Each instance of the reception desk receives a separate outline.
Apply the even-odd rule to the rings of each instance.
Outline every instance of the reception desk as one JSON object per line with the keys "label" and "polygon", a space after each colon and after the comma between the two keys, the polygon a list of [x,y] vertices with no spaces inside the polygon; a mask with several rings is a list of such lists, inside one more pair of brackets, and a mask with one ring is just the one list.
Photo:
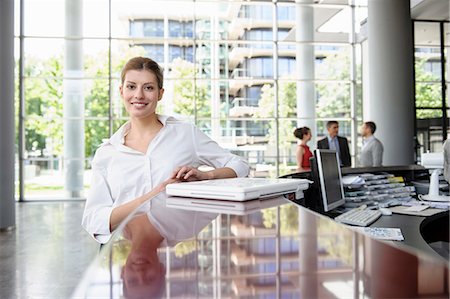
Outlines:
{"label": "reception desk", "polygon": [[[403,242],[393,242],[392,245],[403,248],[407,250],[411,248],[419,250],[429,255],[449,261],[449,214],[448,210],[442,210],[437,214],[429,217],[399,214],[394,213],[390,216],[383,216],[371,225],[371,227],[392,228],[400,228],[405,239]],[[356,175],[365,173],[380,174],[390,173],[396,176],[403,177],[407,185],[412,185],[416,180],[429,180],[429,170],[419,165],[409,165],[405,166],[366,167],[354,168],[341,168],[342,175]],[[305,193],[305,197],[297,203],[301,205],[320,213],[320,209],[316,203],[321,202],[318,187],[313,185]],[[293,173],[282,176],[284,178],[304,178],[313,180],[313,177],[309,171],[298,173]],[[334,212],[329,213],[322,213],[332,217]]]}
{"label": "reception desk", "polygon": [[[153,246],[151,236],[140,235],[140,230],[134,232],[130,223],[143,215],[130,217],[115,233],[112,239],[101,251],[85,274],[74,294],[75,298],[277,298],[449,298],[449,267],[445,260],[420,248],[400,246],[372,239],[327,217],[286,200],[282,205],[257,211],[247,215],[232,215],[219,213],[204,229],[189,240],[183,241],[174,246],[161,246],[145,251],[139,250],[148,236],[148,249]],[[418,235],[421,226],[431,225],[419,221],[410,228]],[[390,222],[395,218],[379,218],[380,224]],[[140,247],[134,240],[140,236]],[[409,239],[409,232],[404,230],[405,237]],[[168,208],[168,220],[172,216]]]}

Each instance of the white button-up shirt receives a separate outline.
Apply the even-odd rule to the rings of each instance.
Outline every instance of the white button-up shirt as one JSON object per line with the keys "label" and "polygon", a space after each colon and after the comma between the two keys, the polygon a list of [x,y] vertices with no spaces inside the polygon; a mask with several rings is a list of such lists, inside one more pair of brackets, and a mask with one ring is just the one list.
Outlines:
{"label": "white button-up shirt", "polygon": [[[98,148],[92,162],[92,177],[91,186],[88,192],[82,222],[83,228],[101,243],[106,243],[111,235],[109,227],[110,215],[114,208],[143,195],[170,177],[174,169],[180,166],[188,166],[197,167],[203,165],[211,166],[215,168],[228,167],[234,170],[238,177],[246,177],[249,172],[249,167],[246,161],[224,149],[193,125],[185,122],[178,121],[171,117],[158,115],[159,121],[164,125],[150,144],[145,154],[125,146],[125,137],[131,127],[129,122],[125,124],[107,141]],[[165,208],[165,193],[151,199],[145,208],[148,212],[149,220],[156,220],[152,215],[152,210]],[[156,227],[161,229],[161,224],[153,223]],[[160,215],[161,210],[154,213]],[[172,237],[162,235],[167,239]],[[187,213],[188,218],[193,216]],[[168,215],[169,219],[175,219]]]}

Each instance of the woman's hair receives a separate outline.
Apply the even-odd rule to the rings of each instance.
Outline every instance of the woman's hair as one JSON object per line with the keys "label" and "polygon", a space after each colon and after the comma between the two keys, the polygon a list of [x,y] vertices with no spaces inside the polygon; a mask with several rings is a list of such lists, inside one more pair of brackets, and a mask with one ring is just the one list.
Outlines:
{"label": "woman's hair", "polygon": [[309,128],[305,126],[305,127],[296,128],[294,131],[294,136],[302,140],[304,135],[308,134],[309,131],[310,133],[310,128]]}
{"label": "woman's hair", "polygon": [[123,84],[124,82],[126,73],[131,70],[146,70],[152,72],[156,77],[159,89],[163,88],[163,72],[161,67],[153,60],[149,58],[143,57],[134,57],[127,62],[123,68],[121,74],[121,83]]}

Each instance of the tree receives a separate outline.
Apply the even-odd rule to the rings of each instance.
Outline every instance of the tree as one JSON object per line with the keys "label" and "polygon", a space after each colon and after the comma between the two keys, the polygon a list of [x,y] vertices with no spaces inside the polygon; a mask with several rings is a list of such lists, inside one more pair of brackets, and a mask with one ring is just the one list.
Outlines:
{"label": "tree", "polygon": [[[62,57],[56,56],[45,59],[40,59],[33,57],[27,57],[27,62],[25,66],[24,78],[26,120],[25,125],[25,150],[36,155],[44,155],[45,150],[52,150],[48,155],[61,156],[63,151],[63,72]],[[107,52],[101,52],[96,55],[85,56],[84,67],[84,73],[85,77],[97,79],[84,81],[85,117],[102,118],[109,117],[109,107],[110,87],[108,83],[109,71],[108,61],[102,58],[107,56]],[[85,120],[85,157],[91,157],[104,138],[109,138],[109,125],[108,120]],[[112,74],[117,76],[125,62],[132,57],[145,54],[142,47],[127,47],[120,51],[121,56],[117,58],[113,57]],[[15,100],[18,102],[18,95]]]}
{"label": "tree", "polygon": [[46,148],[47,138],[51,135],[53,154],[61,156],[62,150],[62,91],[63,87],[62,82],[62,72],[61,57],[52,57],[45,62],[29,56],[24,72],[25,80],[24,78],[25,108],[26,119],[25,126],[25,148],[27,152],[33,152],[37,155],[42,155],[42,151]]}
{"label": "tree", "polygon": [[172,61],[172,68],[170,72],[170,78],[176,79],[173,85],[173,94],[174,112],[185,116],[210,117],[211,113],[208,98],[208,87],[206,81],[193,81],[199,74],[193,63],[180,59],[182,58],[177,58]]}
{"label": "tree", "polygon": [[[316,108],[316,115],[318,118],[337,117],[350,117],[350,85],[347,83],[326,83],[318,82],[316,85],[317,103]],[[326,78],[330,80],[337,80],[348,81],[350,78],[350,59],[347,51],[343,50],[329,55],[318,64],[316,78]]]}
{"label": "tree", "polygon": [[420,110],[419,107],[434,107],[438,108],[442,107],[442,102],[441,85],[438,83],[429,83],[432,82],[440,82],[440,78],[437,77],[431,73],[426,71],[424,67],[427,60],[425,59],[417,59],[415,63],[416,97],[416,106],[417,108],[416,115],[418,119],[432,118],[441,117],[441,113],[440,110]]}
{"label": "tree", "polygon": [[[276,107],[274,99],[274,88],[268,84],[264,85],[261,90],[261,97],[259,101],[259,108],[254,116],[264,118],[273,118],[276,116],[275,109],[278,109],[278,119],[294,118],[296,114],[296,82],[286,82],[284,81],[279,83],[278,103],[278,107]],[[278,121],[278,127],[274,126],[274,122],[269,122],[269,127],[267,137],[268,145],[274,148],[277,148],[276,138],[277,128],[278,130],[279,141],[278,143],[280,154],[283,158],[283,162],[280,168],[285,169],[287,168],[287,162],[286,158],[288,155],[292,142],[293,137],[292,133],[295,126],[295,122],[283,121]]]}

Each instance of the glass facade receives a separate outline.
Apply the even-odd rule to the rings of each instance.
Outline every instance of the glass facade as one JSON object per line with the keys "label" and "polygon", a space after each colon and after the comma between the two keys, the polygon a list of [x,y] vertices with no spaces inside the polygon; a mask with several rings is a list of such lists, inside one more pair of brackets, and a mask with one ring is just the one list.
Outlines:
{"label": "glass facade", "polygon": [[[252,167],[251,175],[257,177],[276,177],[296,170],[295,152],[297,141],[293,135],[294,129],[305,121],[315,122],[313,134],[317,140],[325,136],[325,122],[332,119],[340,121],[340,134],[349,139],[353,158],[357,155],[357,128],[362,118],[361,97],[360,25],[367,15],[367,4],[363,1],[325,1],[319,3],[301,4],[294,1],[198,1],[98,0],[85,2],[73,11],[66,10],[64,2],[53,0],[16,1],[16,10],[23,4],[23,28],[18,21],[16,28],[17,44],[24,44],[16,53],[19,80],[17,102],[24,102],[20,120],[24,130],[18,130],[18,138],[24,145],[17,151],[23,171],[18,178],[17,198],[21,200],[83,198],[83,190],[76,196],[68,194],[65,179],[68,172],[67,152],[70,140],[84,139],[84,151],[73,154],[72,160],[82,162],[84,166],[82,179],[84,188],[89,186],[91,160],[97,147],[127,119],[118,91],[121,66],[130,58],[139,55],[148,55],[163,66],[165,74],[165,94],[157,112],[171,115],[194,123],[222,146],[248,159]],[[75,117],[66,113],[67,101],[64,94],[69,82],[76,82],[77,94],[82,100],[83,113]],[[304,83],[313,88],[314,111],[305,116],[303,102],[299,99]],[[311,78],[299,77],[305,62],[303,51],[306,47],[313,52]],[[63,130],[70,119],[85,128],[76,136],[67,136],[71,130]],[[310,26],[313,34],[309,39],[299,38],[298,31]],[[65,15],[77,11],[82,24],[68,21]],[[42,21],[42,11],[54,11],[57,17]],[[70,63],[76,56],[83,65],[74,72]],[[310,10],[314,21],[302,19],[301,13]],[[428,65],[432,74],[439,65]],[[67,52],[69,43],[77,52]],[[69,33],[70,29],[79,30],[80,34]]]}
{"label": "glass facade", "polygon": [[415,57],[415,98],[416,136],[417,140],[416,149],[417,160],[420,160],[421,153],[428,152],[438,152],[443,150],[442,145],[449,135],[450,131],[448,117],[449,102],[448,100],[449,96],[447,86],[449,82],[448,68],[449,64],[448,53],[450,44],[449,33],[449,22],[427,21],[414,21]]}

